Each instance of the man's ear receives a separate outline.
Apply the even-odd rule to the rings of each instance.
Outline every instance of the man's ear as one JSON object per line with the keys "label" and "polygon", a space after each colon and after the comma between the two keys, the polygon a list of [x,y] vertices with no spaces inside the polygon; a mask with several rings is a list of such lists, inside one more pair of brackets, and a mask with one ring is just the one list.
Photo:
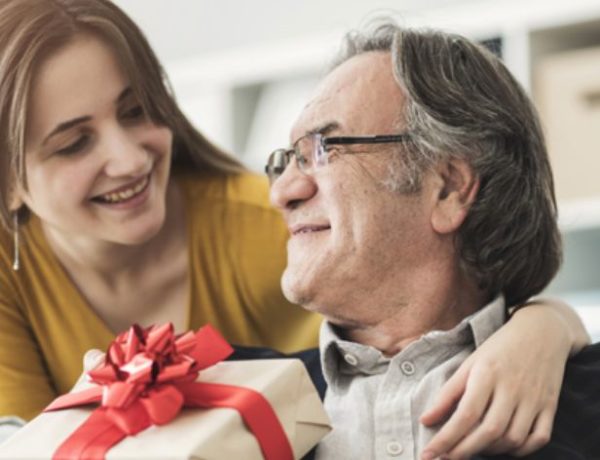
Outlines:
{"label": "man's ear", "polygon": [[435,169],[440,180],[437,198],[431,217],[432,228],[439,234],[447,234],[455,231],[461,226],[465,219],[471,206],[475,200],[479,189],[480,183],[479,179],[471,167],[466,161],[459,159],[452,159],[438,165]]}

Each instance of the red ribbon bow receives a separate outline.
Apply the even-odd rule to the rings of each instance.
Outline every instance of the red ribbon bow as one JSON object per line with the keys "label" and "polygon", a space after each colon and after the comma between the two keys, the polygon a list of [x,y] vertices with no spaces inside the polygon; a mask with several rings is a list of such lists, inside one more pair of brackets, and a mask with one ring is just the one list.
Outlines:
{"label": "red ribbon bow", "polygon": [[135,325],[127,332],[120,334],[109,347],[103,365],[87,373],[96,386],[76,393],[66,394],[55,399],[44,411],[51,411],[100,402],[101,406],[94,410],[87,420],[68,437],[54,453],[53,460],[79,459],[94,459],[103,460],[107,451],[127,436],[136,434],[152,425],[164,425],[174,419],[183,407],[208,408],[226,407],[238,410],[247,427],[252,431],[260,446],[265,459],[272,460],[293,459],[292,449],[277,416],[268,402],[260,393],[243,387],[195,382],[199,371],[222,361],[232,353],[233,349],[211,326],[204,326],[195,333],[191,331],[176,337],[172,324],[168,323],[162,326],[145,328]]}

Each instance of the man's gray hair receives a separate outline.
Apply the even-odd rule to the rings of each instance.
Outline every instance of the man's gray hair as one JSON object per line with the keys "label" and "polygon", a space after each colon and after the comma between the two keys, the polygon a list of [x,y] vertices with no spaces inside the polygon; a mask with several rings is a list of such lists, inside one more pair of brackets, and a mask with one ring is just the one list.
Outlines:
{"label": "man's gray hair", "polygon": [[479,177],[480,187],[476,200],[458,233],[456,243],[464,268],[491,297],[503,292],[509,305],[520,303],[541,291],[555,275],[561,263],[561,240],[556,221],[557,213],[552,174],[542,132],[536,111],[527,95],[498,57],[483,47],[461,36],[438,31],[405,29],[390,21],[380,22],[366,33],[354,32],[347,35],[337,65],[361,53],[376,51],[389,51],[396,79],[407,99],[405,106],[398,108],[398,115],[409,135],[410,141],[402,146],[402,153],[398,157],[400,182],[395,187],[403,193],[419,192],[423,173],[437,162],[460,157],[468,162]]}

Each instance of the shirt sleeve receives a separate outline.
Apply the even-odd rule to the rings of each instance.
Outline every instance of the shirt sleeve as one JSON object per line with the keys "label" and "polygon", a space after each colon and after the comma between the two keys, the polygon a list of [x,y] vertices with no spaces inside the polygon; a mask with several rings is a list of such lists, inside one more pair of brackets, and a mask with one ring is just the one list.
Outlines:
{"label": "shirt sleeve", "polygon": [[16,416],[29,420],[40,412],[56,395],[48,375],[44,360],[32,332],[22,304],[19,301],[19,293],[24,287],[18,284],[21,273],[13,270],[5,247],[0,247],[0,416]]}

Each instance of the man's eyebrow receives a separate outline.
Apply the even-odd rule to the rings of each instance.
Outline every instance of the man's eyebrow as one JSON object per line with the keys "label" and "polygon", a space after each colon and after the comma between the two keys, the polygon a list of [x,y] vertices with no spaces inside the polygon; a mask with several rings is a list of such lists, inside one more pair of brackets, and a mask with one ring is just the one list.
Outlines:
{"label": "man's eyebrow", "polygon": [[309,130],[305,133],[306,135],[317,134],[327,135],[329,133],[340,128],[340,124],[339,123],[334,121],[330,121],[322,124],[316,127]]}
{"label": "man's eyebrow", "polygon": [[[86,115],[69,120],[61,123],[56,126],[45,138],[42,143],[44,146],[50,138],[60,133],[70,129],[80,124],[91,120],[93,117]],[[132,87],[127,87],[120,93],[116,100],[117,105],[124,100],[132,93]]]}

